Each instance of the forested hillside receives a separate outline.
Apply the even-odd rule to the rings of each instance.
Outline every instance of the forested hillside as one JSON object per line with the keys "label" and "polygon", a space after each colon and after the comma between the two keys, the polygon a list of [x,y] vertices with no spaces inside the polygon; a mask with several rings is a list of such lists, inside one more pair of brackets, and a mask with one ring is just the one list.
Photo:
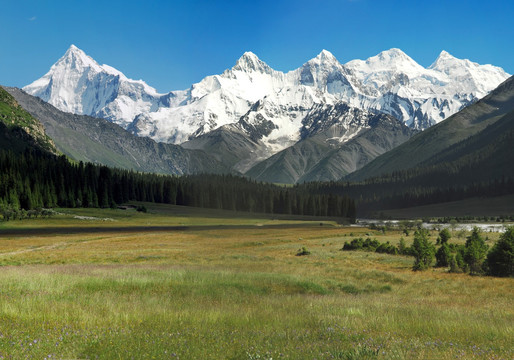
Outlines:
{"label": "forested hillside", "polygon": [[38,151],[27,151],[22,154],[16,154],[10,151],[0,150],[0,205],[4,218],[11,217],[21,209],[30,210],[43,207],[111,207],[132,200],[220,209],[255,212],[355,218],[355,204],[350,198],[339,196],[311,194],[304,188],[287,188],[251,181],[244,178],[228,175],[194,175],[181,177],[139,173],[126,170],[113,169],[88,163],[71,164],[64,156],[57,157]]}

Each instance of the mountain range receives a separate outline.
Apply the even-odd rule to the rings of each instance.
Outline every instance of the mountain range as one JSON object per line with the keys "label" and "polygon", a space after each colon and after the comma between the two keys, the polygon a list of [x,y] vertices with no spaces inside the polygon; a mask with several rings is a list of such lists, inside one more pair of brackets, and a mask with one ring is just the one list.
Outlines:
{"label": "mountain range", "polygon": [[297,69],[286,73],[274,70],[252,53],[248,51],[229,69],[218,75],[208,76],[188,89],[161,94],[141,80],[131,80],[112,67],[99,64],[81,50],[72,45],[61,59],[57,61],[46,75],[23,88],[28,93],[38,97],[65,112],[107,119],[137,136],[150,138],[160,143],[180,144],[183,148],[203,151],[226,167],[261,180],[292,183],[313,180],[336,180],[360,168],[376,157],[403,143],[417,131],[428,128],[484,96],[509,76],[500,68],[458,59],[443,51],[431,66],[423,68],[399,49],[388,50],[366,60],[355,60],[342,64],[326,49]]}

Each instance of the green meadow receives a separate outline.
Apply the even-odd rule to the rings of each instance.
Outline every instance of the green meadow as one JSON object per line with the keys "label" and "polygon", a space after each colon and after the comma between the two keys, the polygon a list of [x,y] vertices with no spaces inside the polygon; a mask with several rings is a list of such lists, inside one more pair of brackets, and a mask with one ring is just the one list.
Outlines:
{"label": "green meadow", "polygon": [[[381,232],[365,228],[342,226],[333,221],[253,215],[170,206],[146,204],[148,213],[139,213],[134,210],[90,209],[60,209],[50,218],[0,222],[0,359],[456,359],[514,359],[514,279],[451,274],[444,269],[432,269],[422,272],[412,272],[413,257],[357,251],[340,251],[344,243],[355,237],[370,237],[397,244],[402,235],[409,246],[413,238],[396,231]],[[490,247],[497,239],[499,234],[487,233]],[[295,256],[302,246],[311,252],[306,256]],[[454,236],[449,242],[465,243],[465,238]],[[435,231],[430,239],[435,243]]]}

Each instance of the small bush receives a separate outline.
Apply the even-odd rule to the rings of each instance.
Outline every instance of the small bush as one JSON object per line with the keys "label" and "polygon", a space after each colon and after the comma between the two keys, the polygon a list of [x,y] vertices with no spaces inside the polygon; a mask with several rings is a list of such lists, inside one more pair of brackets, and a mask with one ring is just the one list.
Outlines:
{"label": "small bush", "polygon": [[375,251],[381,244],[378,240],[374,239],[372,239],[368,237],[364,240],[361,238],[355,238],[350,242],[351,243],[345,242],[343,247],[341,250],[347,251],[356,250]]}
{"label": "small bush", "polygon": [[456,265],[458,269],[463,272],[467,272],[468,270],[468,266],[466,262],[464,260],[465,247],[461,245],[461,246],[458,247],[457,254],[455,255],[455,259]]}
{"label": "small bush", "polygon": [[446,244],[447,244],[450,239],[451,239],[451,235],[450,231],[446,228],[445,228],[440,231],[438,239],[439,239],[441,245]]}
{"label": "small bush", "polygon": [[383,243],[378,246],[375,251],[378,253],[385,253],[394,255],[398,254],[398,249],[393,245],[388,242],[384,243]]}
{"label": "small bush", "polygon": [[412,255],[411,247],[406,246],[406,245],[405,241],[403,237],[401,237],[398,246],[398,251],[397,253],[401,255]]}
{"label": "small bush", "polygon": [[297,252],[296,255],[297,256],[302,256],[309,255],[312,253],[305,247],[300,248]]}
{"label": "small bush", "polygon": [[368,237],[364,242],[363,244],[363,248],[365,248],[370,251],[374,251],[380,246],[380,242],[378,240],[374,239],[372,241],[372,239]]}

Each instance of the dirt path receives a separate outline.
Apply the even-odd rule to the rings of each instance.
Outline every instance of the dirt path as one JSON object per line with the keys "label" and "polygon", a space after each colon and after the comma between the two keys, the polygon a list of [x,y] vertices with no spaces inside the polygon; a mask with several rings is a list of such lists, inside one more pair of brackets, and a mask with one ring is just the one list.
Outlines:
{"label": "dirt path", "polygon": [[31,252],[50,250],[54,249],[60,246],[66,246],[72,243],[70,242],[62,242],[45,246],[27,248],[19,250],[4,253],[0,253],[0,257],[5,256],[19,255],[20,254]]}

